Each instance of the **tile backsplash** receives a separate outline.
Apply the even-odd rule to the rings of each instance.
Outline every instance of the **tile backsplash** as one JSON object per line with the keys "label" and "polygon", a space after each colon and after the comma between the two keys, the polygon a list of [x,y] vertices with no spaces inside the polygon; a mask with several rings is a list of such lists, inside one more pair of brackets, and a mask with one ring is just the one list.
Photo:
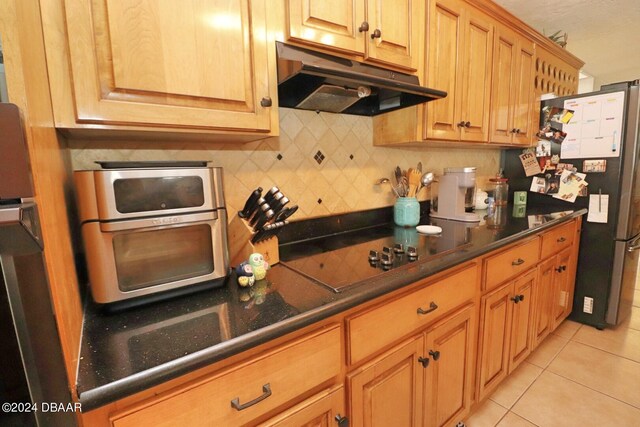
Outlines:
{"label": "tile backsplash", "polygon": [[[424,171],[432,171],[438,175],[442,173],[444,167],[476,166],[479,187],[499,169],[500,149],[377,147],[372,146],[372,118],[365,117],[280,108],[280,137],[245,144],[233,143],[202,143],[98,141],[88,139],[68,141],[73,169],[95,169],[97,160],[128,161],[155,160],[210,160],[210,165],[224,167],[224,184],[229,218],[241,208],[251,191],[259,186],[266,190],[276,184],[290,200],[300,208],[293,220],[363,210],[392,205],[395,200],[388,185],[377,186],[373,183],[381,177],[391,178],[396,164],[405,170],[422,161]],[[422,201],[428,197],[426,189],[418,194]]]}

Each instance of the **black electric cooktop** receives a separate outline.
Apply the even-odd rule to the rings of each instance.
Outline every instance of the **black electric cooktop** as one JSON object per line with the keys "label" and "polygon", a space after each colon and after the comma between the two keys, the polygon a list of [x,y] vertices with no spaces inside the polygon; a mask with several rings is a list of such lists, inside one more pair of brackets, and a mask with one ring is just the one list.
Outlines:
{"label": "black electric cooktop", "polygon": [[371,278],[408,268],[414,263],[421,262],[461,249],[470,242],[470,228],[478,225],[443,220],[431,222],[443,228],[443,232],[436,235],[425,235],[418,233],[415,227],[405,228],[392,225],[384,225],[340,233],[331,236],[283,245],[279,247],[280,262],[285,266],[331,289],[335,292],[340,292],[348,287],[363,285]]}

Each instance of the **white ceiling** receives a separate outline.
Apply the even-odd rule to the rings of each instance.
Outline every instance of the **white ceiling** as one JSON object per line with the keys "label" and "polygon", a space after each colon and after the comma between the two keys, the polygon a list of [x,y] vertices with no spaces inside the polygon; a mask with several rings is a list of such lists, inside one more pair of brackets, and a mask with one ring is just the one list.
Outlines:
{"label": "white ceiling", "polygon": [[552,34],[558,30],[568,33],[567,50],[585,62],[583,71],[595,78],[594,89],[598,89],[601,84],[640,78],[640,0],[494,0],[494,1],[537,30],[547,35]]}

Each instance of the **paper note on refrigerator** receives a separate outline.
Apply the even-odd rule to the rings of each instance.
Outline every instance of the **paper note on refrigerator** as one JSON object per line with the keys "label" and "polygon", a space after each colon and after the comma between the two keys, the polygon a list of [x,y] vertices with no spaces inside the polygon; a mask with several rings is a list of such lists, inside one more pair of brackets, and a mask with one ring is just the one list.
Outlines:
{"label": "paper note on refrigerator", "polygon": [[587,222],[602,223],[607,223],[608,217],[609,195],[597,194],[591,194],[589,197],[589,202],[588,211]]}
{"label": "paper note on refrigerator", "polygon": [[574,115],[570,122],[564,125],[562,129],[567,135],[561,146],[561,159],[582,158],[595,158],[618,157],[620,153],[620,147],[622,132],[622,125],[624,114],[624,91],[618,92],[565,100],[563,107],[574,111]]}

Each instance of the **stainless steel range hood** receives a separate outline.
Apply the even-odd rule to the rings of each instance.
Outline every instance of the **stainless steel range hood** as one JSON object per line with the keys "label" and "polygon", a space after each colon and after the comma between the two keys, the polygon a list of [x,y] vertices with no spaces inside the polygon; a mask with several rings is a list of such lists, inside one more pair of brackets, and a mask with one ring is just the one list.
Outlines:
{"label": "stainless steel range hood", "polygon": [[357,115],[372,116],[446,97],[446,92],[420,86],[418,77],[385,69],[354,61],[276,42],[278,62],[278,85],[279,106],[284,107]]}

